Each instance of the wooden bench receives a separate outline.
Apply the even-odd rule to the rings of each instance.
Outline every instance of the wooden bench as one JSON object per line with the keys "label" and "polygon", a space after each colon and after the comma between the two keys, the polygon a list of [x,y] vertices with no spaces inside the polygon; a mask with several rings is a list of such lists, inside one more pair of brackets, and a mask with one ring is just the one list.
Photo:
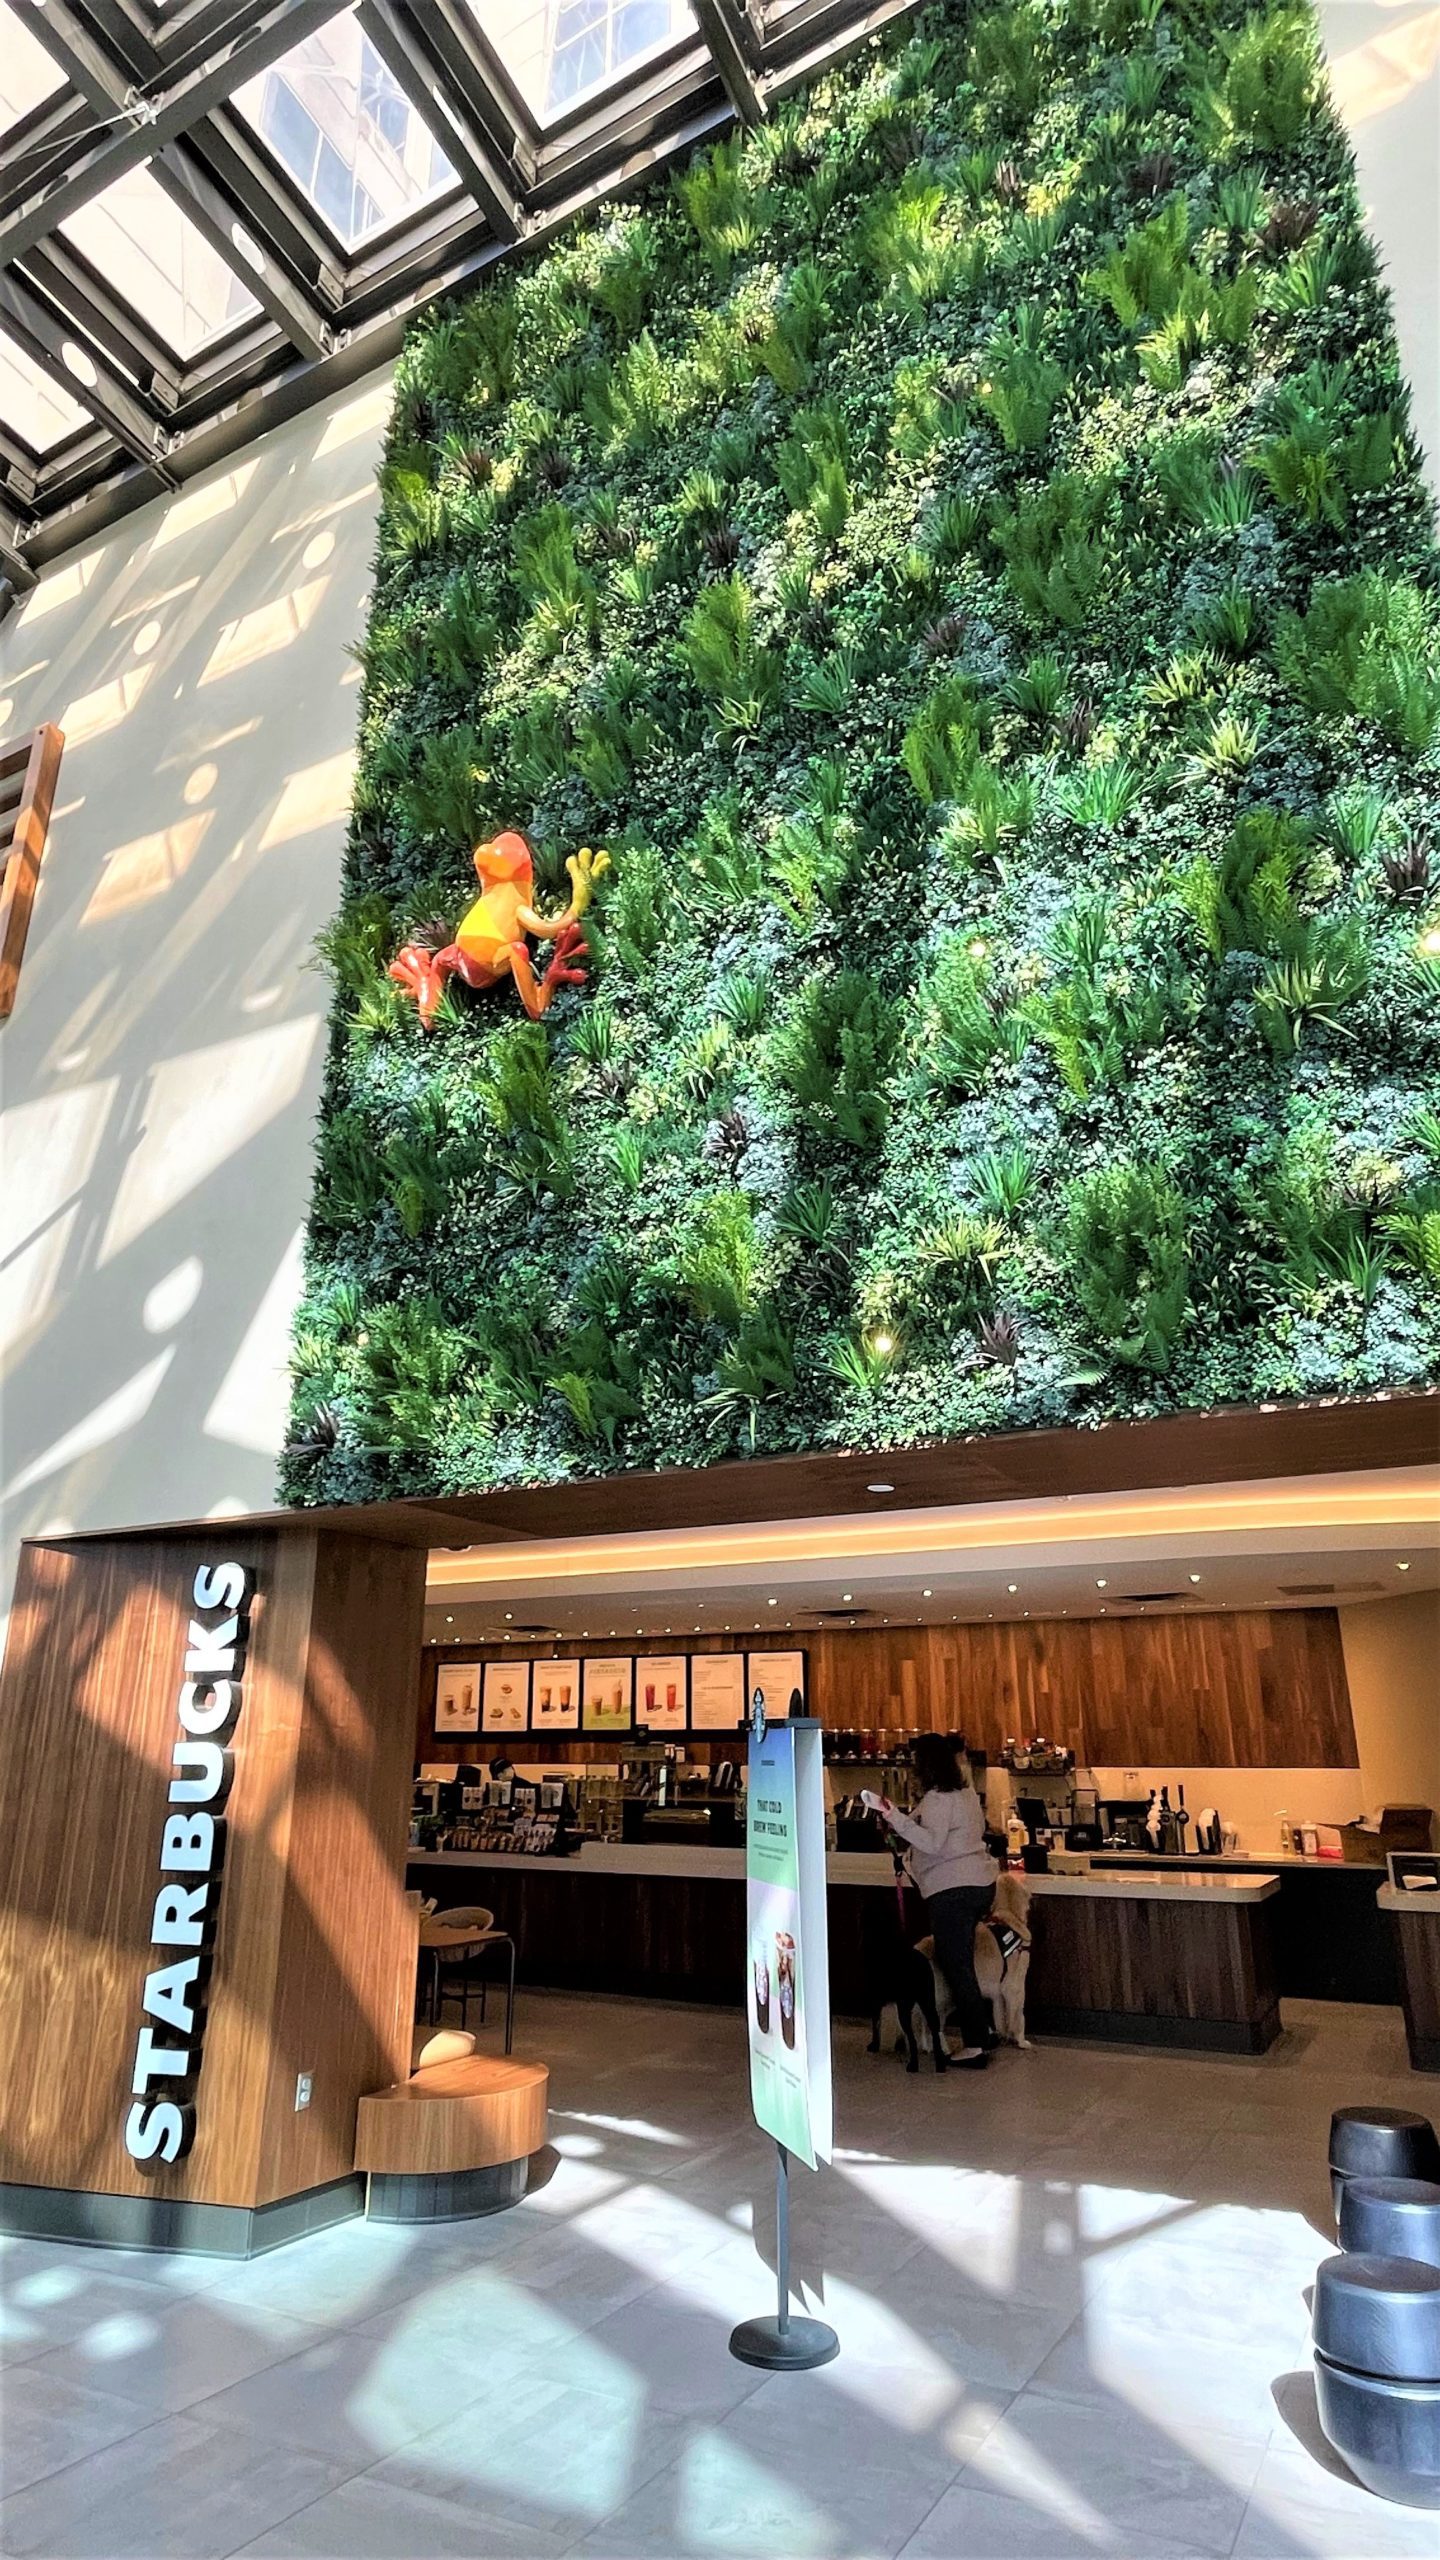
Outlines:
{"label": "wooden bench", "polygon": [[517,2201],[524,2192],[529,2156],[545,2144],[548,2119],[548,2067],[537,2063],[472,2055],[423,2068],[410,2079],[359,2100],[354,2164],[368,2179],[367,2213],[374,2219],[421,2221],[448,2219],[494,2211]]}

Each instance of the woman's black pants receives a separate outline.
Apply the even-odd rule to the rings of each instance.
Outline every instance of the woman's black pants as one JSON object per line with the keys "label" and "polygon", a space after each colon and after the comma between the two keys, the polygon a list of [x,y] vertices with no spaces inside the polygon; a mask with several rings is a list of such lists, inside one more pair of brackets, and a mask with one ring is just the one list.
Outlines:
{"label": "woman's black pants", "polygon": [[957,2012],[965,2045],[982,2047],[991,2028],[989,2005],[980,1992],[975,1971],[974,1952],[975,1928],[993,1904],[995,1885],[950,1888],[926,1899],[926,1915],[931,1925],[936,1959],[950,1986],[954,2008]]}

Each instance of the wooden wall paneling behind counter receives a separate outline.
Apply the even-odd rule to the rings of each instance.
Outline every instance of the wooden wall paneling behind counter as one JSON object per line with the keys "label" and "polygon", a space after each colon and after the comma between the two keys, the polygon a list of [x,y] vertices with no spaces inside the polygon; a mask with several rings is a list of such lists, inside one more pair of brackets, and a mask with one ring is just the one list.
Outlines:
{"label": "wooden wall paneling behind counter", "polygon": [[[847,1630],[752,1636],[750,1650],[808,1649],[811,1709],[830,1727],[963,1729],[972,1743],[995,1754],[1007,1734],[1043,1733],[1075,1750],[1079,1762],[1095,1766],[1354,1767],[1356,1749],[1337,1613],[1320,1608]],[[437,1666],[462,1654],[444,1645],[423,1654],[418,1758],[438,1760],[487,1759],[489,1738],[459,1743],[434,1737],[433,1718]],[[508,1646],[465,1650],[462,1658],[551,1658],[565,1648]],[[674,1643],[685,1654],[735,1648],[735,1638]],[[617,1745],[579,1745],[579,1757],[614,1760]],[[711,1737],[716,1757],[725,1738]]]}

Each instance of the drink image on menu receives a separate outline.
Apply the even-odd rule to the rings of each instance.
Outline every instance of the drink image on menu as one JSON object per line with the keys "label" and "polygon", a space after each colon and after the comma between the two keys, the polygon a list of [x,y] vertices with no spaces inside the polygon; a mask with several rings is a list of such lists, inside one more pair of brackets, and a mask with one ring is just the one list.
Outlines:
{"label": "drink image on menu", "polygon": [[752,1962],[753,1996],[757,2028],[762,2035],[770,2032],[771,1989],[771,1977],[768,1952],[762,1940],[754,1948]]}
{"label": "drink image on menu", "polygon": [[795,1941],[791,1932],[776,1932],[776,1977],[782,2037],[785,2045],[793,2050],[796,2040],[796,2006]]}

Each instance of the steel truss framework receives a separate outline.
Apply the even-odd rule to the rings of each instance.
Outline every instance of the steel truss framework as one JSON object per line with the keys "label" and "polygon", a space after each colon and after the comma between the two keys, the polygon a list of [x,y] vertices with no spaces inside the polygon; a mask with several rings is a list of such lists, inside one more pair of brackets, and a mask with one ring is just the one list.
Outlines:
{"label": "steel truss framework", "polygon": [[[537,119],[466,0],[357,0],[361,29],[457,173],[453,187],[350,252],[231,102],[239,87],[344,12],[345,0],[14,0],[64,82],[7,133],[0,165],[0,326],[36,368],[88,413],[87,422],[42,456],[0,420],[0,611],[48,559],[392,356],[417,305],[548,238],[577,211],[635,186],[650,170],[739,119],[749,121],[917,0],[692,0],[696,28],[550,122]],[[188,361],[179,359],[59,228],[119,178],[142,165],[254,298],[260,310]]]}

